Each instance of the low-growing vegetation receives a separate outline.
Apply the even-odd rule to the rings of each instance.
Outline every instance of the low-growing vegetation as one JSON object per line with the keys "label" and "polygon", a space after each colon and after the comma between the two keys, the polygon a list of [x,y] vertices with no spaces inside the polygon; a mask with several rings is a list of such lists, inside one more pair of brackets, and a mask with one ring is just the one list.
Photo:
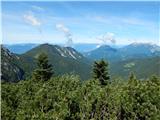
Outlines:
{"label": "low-growing vegetation", "polygon": [[80,81],[78,76],[70,75],[64,75],[64,76],[52,78],[50,80],[46,81],[25,80],[18,83],[2,83],[2,120],[50,120],[108,120],[106,119],[113,120],[160,120],[160,78],[152,77],[151,79],[140,81],[134,78],[127,81],[119,80],[112,80],[112,82],[106,86],[101,85],[98,80],[90,80],[83,82]]}

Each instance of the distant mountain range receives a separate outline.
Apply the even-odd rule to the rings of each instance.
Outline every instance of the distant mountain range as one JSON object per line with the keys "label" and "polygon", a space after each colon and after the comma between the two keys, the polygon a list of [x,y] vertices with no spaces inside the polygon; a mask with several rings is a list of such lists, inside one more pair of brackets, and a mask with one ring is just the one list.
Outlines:
{"label": "distant mountain range", "polygon": [[[28,44],[14,44],[10,45],[6,44],[4,46],[10,50],[12,52],[18,54],[22,54],[26,52],[39,45],[41,44],[34,44],[30,43]],[[85,52],[90,51],[97,48],[95,47],[99,44],[87,44],[83,43],[85,44],[81,43],[77,44],[79,43],[75,44],[71,47],[77,50],[79,52]],[[56,44],[63,47],[65,45],[61,44]]]}
{"label": "distant mountain range", "polygon": [[101,46],[98,48],[89,52],[84,53],[84,55],[88,58],[96,60],[103,58],[111,61],[118,61],[130,59],[137,58],[143,58],[156,56],[160,56],[160,46],[151,44],[134,43],[129,45],[128,45],[121,48],[113,48],[109,46],[105,45]]}
{"label": "distant mountain range", "polygon": [[100,47],[89,52],[84,53],[84,56],[90,59],[94,60],[98,60],[102,58],[105,59],[112,61],[117,58],[114,58],[118,56],[116,56],[118,51],[118,50],[107,45],[102,45],[104,46],[100,46]]}
{"label": "distant mountain range", "polygon": [[131,44],[119,49],[119,52],[124,59],[136,58],[140,58],[144,57],[142,58],[156,56],[160,56],[160,46],[153,44],[137,43],[133,43]]}
{"label": "distant mountain range", "polygon": [[[20,43],[18,44],[14,44],[8,45],[10,44],[4,44],[4,46],[10,50],[12,52],[18,54],[22,54],[26,52],[39,45],[41,44],[37,44],[29,43],[27,44],[23,43],[25,44]],[[98,45],[99,47],[99,44],[93,43],[76,43],[72,45],[72,49],[73,48],[79,52],[80,52],[82,53],[91,51],[97,48]],[[121,46],[114,45],[115,48],[119,48]],[[64,46],[66,45],[60,44],[56,44],[63,47]]]}
{"label": "distant mountain range", "polygon": [[14,44],[10,45],[8,44],[4,44],[3,46],[10,50],[12,52],[18,54],[22,54],[26,52],[39,45],[40,44],[35,44],[30,43],[26,44]]}
{"label": "distant mountain range", "polygon": [[64,47],[57,45],[44,44],[32,46],[34,48],[28,47],[28,49],[25,45],[25,50],[29,49],[28,51],[22,54],[16,54],[12,52],[10,52],[7,48],[3,46],[1,47],[2,61],[2,80],[11,82],[15,82],[25,78],[30,77],[32,72],[36,67],[36,59],[38,55],[42,52],[46,53],[47,54],[49,58],[49,62],[53,65],[53,69],[55,70],[55,75],[60,75],[68,73],[74,73],[79,75],[83,80],[88,79],[92,76],[91,75],[92,65],[94,60],[98,60],[102,58],[107,60],[110,64],[110,72],[111,76],[122,77],[128,77],[129,73],[133,71],[134,72],[136,73],[137,77],[142,78],[144,78],[153,75],[153,74],[160,75],[160,47],[156,45],[148,44],[140,44],[134,43],[127,46],[125,46],[121,48],[113,48],[109,46],[105,45],[99,47],[94,49],[89,52],[83,52],[81,53],[74,49],[75,48],[68,47]]}

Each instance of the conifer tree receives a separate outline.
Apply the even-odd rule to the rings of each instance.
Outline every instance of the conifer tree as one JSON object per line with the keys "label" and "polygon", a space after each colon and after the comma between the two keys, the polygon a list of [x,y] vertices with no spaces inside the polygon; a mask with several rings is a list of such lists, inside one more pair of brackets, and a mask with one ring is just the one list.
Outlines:
{"label": "conifer tree", "polygon": [[110,78],[108,70],[108,62],[107,62],[102,59],[103,60],[97,61],[94,62],[93,71],[93,75],[94,79],[98,79],[100,81],[101,85],[107,85],[109,82]]}
{"label": "conifer tree", "polygon": [[49,61],[48,60],[48,56],[44,53],[42,53],[38,56],[37,61],[37,69],[35,69],[33,73],[33,77],[37,80],[42,80],[46,81],[51,78],[52,74],[53,76],[52,65],[48,63]]}

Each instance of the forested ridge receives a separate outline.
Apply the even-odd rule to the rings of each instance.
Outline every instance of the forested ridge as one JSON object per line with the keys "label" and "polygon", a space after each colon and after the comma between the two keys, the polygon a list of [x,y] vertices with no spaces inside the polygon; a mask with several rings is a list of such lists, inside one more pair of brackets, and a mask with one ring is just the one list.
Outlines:
{"label": "forested ridge", "polygon": [[2,82],[1,87],[1,116],[2,120],[160,120],[160,78],[155,76],[151,76],[151,77],[143,81],[136,78],[136,76],[132,72],[130,76],[126,80],[119,78],[110,78],[108,66],[109,65],[105,60],[96,61],[93,66],[93,78],[89,80],[83,81],[76,75],[72,74],[68,74],[60,76],[54,76],[54,69],[49,63],[48,65],[48,60],[44,53],[38,56],[37,67],[38,68],[33,71],[32,78],[21,81],[17,83],[12,83]]}

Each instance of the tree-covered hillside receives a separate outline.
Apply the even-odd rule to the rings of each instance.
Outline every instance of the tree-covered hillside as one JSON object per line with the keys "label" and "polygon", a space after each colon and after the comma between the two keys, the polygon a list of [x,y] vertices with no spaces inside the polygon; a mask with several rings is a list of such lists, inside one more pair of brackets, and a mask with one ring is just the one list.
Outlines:
{"label": "tree-covered hillside", "polygon": [[160,120],[160,78],[154,76],[148,79],[142,81],[137,79],[133,72],[128,79],[129,80],[115,79],[111,79],[109,74],[108,63],[103,60],[98,61],[94,62],[93,72],[93,78],[87,81],[83,81],[77,76],[72,74],[55,77],[54,74],[54,69],[52,69],[51,64],[49,64],[47,56],[44,54],[39,54],[37,63],[38,67],[34,71],[31,79],[26,80],[15,83],[2,82],[1,88],[1,94],[2,100],[1,102],[2,112],[1,116],[2,120],[54,120]]}
{"label": "tree-covered hillside", "polygon": [[137,76],[137,77],[141,79],[145,79],[149,77],[150,76],[155,75],[160,76],[160,57],[158,56],[154,56],[156,57],[143,58],[135,59],[137,58],[133,59],[130,59],[117,62],[113,62],[110,64],[111,72],[112,76],[118,76],[116,77],[124,76],[122,77],[127,78],[127,76],[128,76],[130,72],[134,72]]}
{"label": "tree-covered hillside", "polygon": [[12,53],[7,49],[1,45],[1,72],[2,70],[1,80],[9,82],[15,82],[20,80],[23,79],[24,73],[23,69],[20,66],[19,67],[17,63],[20,62],[20,57],[17,55]]}

